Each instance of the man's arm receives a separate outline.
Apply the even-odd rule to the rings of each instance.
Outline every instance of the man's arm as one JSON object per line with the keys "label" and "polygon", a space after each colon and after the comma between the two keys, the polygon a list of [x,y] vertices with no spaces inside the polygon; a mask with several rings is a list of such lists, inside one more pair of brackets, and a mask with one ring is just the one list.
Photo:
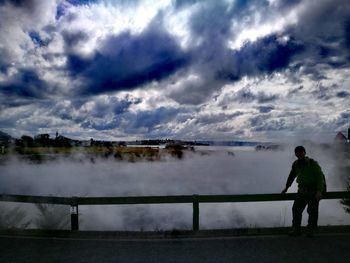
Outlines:
{"label": "man's arm", "polygon": [[291,186],[296,177],[295,167],[295,163],[293,163],[292,168],[289,174],[286,184],[285,188],[282,190],[282,194],[285,194],[290,186]]}
{"label": "man's arm", "polygon": [[314,172],[316,176],[316,188],[317,190],[316,197],[319,201],[322,197],[322,193],[324,188],[325,182],[325,177],[322,170],[317,161],[314,161]]}

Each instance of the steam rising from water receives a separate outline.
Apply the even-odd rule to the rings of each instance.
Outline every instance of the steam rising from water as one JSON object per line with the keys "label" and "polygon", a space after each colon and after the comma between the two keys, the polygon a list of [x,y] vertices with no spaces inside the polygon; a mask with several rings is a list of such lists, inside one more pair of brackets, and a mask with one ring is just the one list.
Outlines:
{"label": "steam rising from water", "polygon": [[[16,160],[7,163],[1,167],[0,182],[0,193],[16,194],[65,196],[115,196],[216,194],[279,193],[283,189],[292,163],[295,159],[293,152],[294,146],[290,146],[285,151],[267,152],[256,152],[251,149],[219,147],[207,155],[187,152],[183,160],[173,159],[152,162],[142,161],[132,163],[117,161],[109,159],[101,159],[94,162],[87,160],[82,162],[61,160],[39,164],[33,164]],[[102,230],[123,230],[178,229],[190,229],[192,222],[192,204],[166,204],[162,205],[104,206],[80,206],[81,229]],[[269,203],[200,204],[200,228],[216,228],[268,226],[287,226],[291,224],[291,210],[292,202],[273,202]],[[318,161],[326,174],[328,191],[344,190],[344,179],[339,175],[339,158],[334,156],[334,152],[315,147],[307,147],[308,155]],[[320,224],[350,224],[350,216],[344,213],[338,200],[322,200],[320,207]],[[289,191],[296,192],[296,182]],[[234,156],[227,154],[228,151],[235,152]]]}

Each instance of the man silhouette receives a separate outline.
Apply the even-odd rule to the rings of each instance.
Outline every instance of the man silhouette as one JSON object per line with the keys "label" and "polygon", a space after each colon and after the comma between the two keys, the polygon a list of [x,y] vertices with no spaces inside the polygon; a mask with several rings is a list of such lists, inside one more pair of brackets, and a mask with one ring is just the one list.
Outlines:
{"label": "man silhouette", "polygon": [[297,160],[293,163],[285,188],[282,192],[282,195],[286,193],[288,189],[292,184],[295,178],[298,184],[298,192],[292,208],[293,218],[293,229],[290,235],[295,236],[301,235],[301,228],[302,214],[306,206],[308,206],[307,211],[309,215],[307,229],[307,236],[313,236],[314,233],[317,227],[318,216],[319,202],[322,197],[322,193],[325,188],[325,178],[321,168],[316,161],[306,156],[306,149],[302,146],[297,146],[295,149],[295,153]]}

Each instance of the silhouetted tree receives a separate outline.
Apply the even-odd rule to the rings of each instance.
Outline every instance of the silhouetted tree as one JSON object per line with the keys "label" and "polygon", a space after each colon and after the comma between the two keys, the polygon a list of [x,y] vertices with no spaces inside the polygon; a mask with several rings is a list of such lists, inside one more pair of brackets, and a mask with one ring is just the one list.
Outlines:
{"label": "silhouetted tree", "polygon": [[23,147],[33,147],[33,145],[34,139],[32,137],[25,135],[24,134],[21,138],[22,143]]}
{"label": "silhouetted tree", "polygon": [[49,134],[40,134],[34,137],[35,144],[37,144],[39,146],[51,146],[51,142]]}

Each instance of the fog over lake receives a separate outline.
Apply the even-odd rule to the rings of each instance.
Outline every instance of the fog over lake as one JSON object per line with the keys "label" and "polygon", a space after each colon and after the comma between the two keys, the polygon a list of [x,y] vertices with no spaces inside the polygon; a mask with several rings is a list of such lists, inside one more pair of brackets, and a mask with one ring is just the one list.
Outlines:
{"label": "fog over lake", "polygon": [[[13,194],[67,196],[140,196],[157,195],[232,194],[279,193],[284,187],[294,158],[294,146],[288,146],[282,151],[254,151],[254,148],[234,147],[198,147],[195,152],[186,151],[182,159],[168,157],[160,161],[144,161],[130,162],[111,159],[98,159],[93,162],[86,160],[81,161],[62,159],[37,164],[13,159],[0,166],[0,193]],[[133,205],[79,206],[80,222],[80,230],[151,230],[192,229],[192,204],[163,204],[161,205]],[[200,228],[262,227],[291,225],[291,215],[292,201],[278,202],[207,204],[200,204]],[[350,161],[339,160],[339,156],[332,150],[327,151],[318,147],[307,147],[307,155],[317,160],[321,166],[326,176],[328,191],[340,191],[345,189],[346,179],[340,171],[339,165],[348,166]],[[323,200],[320,204],[319,225],[350,224],[350,215],[345,213],[339,200]],[[27,212],[27,218],[35,218],[37,212],[34,205],[24,204],[14,204]],[[69,209],[60,209],[59,215],[69,217]],[[295,181],[289,192],[295,192],[297,188]],[[2,207],[15,205],[8,203],[1,203]],[[307,218],[306,210],[304,216],[304,225]]]}

